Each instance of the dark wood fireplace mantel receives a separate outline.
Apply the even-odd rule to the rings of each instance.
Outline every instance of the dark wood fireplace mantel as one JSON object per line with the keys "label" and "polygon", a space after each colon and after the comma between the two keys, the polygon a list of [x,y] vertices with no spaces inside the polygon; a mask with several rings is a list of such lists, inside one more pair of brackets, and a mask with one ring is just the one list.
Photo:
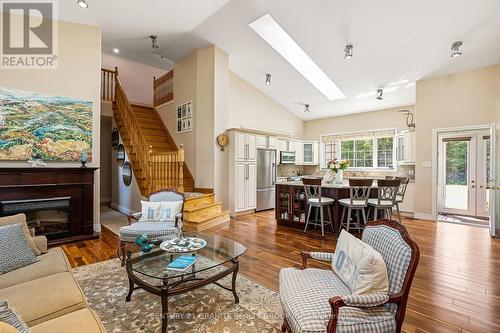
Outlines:
{"label": "dark wood fireplace mantel", "polygon": [[74,241],[94,238],[98,238],[98,234],[94,233],[93,227],[94,201],[94,173],[97,168],[71,168],[67,167],[47,168],[31,168],[0,168],[0,201],[17,200],[47,199],[57,197],[70,197],[70,235],[69,237],[48,241],[51,245]]}

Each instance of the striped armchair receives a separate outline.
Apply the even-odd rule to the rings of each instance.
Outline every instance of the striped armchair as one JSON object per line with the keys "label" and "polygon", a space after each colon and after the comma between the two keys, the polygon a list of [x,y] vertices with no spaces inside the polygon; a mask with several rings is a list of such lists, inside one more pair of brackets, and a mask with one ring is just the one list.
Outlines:
{"label": "striped armchair", "polygon": [[[120,245],[119,250],[123,249],[124,244],[135,241],[138,236],[145,234],[151,237],[162,239],[166,239],[176,237],[182,227],[182,213],[184,206],[184,195],[172,189],[166,189],[151,194],[148,199],[151,202],[173,202],[182,201],[182,207],[181,212],[175,216],[174,222],[143,222],[139,221],[141,217],[141,212],[135,213],[128,216],[129,225],[120,228]],[[123,253],[120,257],[124,258]]]}
{"label": "striped armchair", "polygon": [[400,332],[405,314],[407,300],[411,284],[419,259],[419,247],[410,237],[405,227],[394,221],[381,220],[368,223],[363,233],[362,240],[371,246],[381,254],[386,264],[389,282],[389,295],[376,293],[359,295],[351,295],[350,289],[336,275],[333,270],[328,270],[311,268],[306,269],[308,259],[332,262],[333,253],[313,252],[301,252],[303,263],[301,269],[286,268],[280,271],[280,296],[285,318],[282,327],[283,332],[297,333],[302,332],[313,333],[318,332],[339,333],[356,332],[377,333]]}

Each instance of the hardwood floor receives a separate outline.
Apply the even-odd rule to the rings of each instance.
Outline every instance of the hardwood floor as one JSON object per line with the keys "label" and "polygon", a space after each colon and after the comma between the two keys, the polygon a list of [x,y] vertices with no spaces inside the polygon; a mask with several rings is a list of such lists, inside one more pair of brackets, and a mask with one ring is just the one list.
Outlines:
{"label": "hardwood floor", "polygon": [[[403,221],[412,237],[419,245],[421,252],[420,262],[411,289],[403,331],[410,332],[500,332],[500,239],[490,239],[487,229],[461,225],[409,219]],[[239,241],[249,249],[241,259],[240,271],[246,276],[267,287],[278,290],[278,271],[284,267],[300,267],[300,250],[310,250],[333,251],[335,247],[335,238],[331,235],[322,240],[317,233],[304,234],[301,230],[276,226],[273,211],[268,211],[238,217],[227,224],[210,229],[206,233],[215,233]],[[110,230],[104,229],[100,240],[91,240],[62,246],[74,267],[109,259],[115,257],[118,239]],[[327,269],[329,265],[316,264]]]}

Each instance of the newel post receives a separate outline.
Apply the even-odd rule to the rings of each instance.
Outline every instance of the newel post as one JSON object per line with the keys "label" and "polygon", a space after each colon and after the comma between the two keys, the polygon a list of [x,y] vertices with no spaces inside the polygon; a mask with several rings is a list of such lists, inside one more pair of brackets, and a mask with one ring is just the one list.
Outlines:
{"label": "newel post", "polygon": [[155,180],[155,176],[157,175],[153,175],[153,168],[152,157],[153,149],[152,145],[148,145],[148,151],[146,157],[146,169],[147,171],[145,177],[145,181],[147,182],[148,188],[148,196],[152,193],[154,192]]}
{"label": "newel post", "polygon": [[179,177],[178,182],[179,180],[178,191],[180,192],[184,192],[184,180],[183,174],[184,154],[184,145],[182,144],[179,145],[178,153],[179,173]]}

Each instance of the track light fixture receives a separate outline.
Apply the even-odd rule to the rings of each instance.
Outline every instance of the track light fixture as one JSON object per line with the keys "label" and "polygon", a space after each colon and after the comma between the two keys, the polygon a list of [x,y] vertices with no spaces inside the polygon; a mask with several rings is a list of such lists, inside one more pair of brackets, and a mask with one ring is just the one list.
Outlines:
{"label": "track light fixture", "polygon": [[353,45],[349,45],[351,44],[347,45],[346,46],[344,50],[344,57],[345,59],[349,59],[353,57]]}
{"label": "track light fixture", "polygon": [[310,105],[308,104],[303,105],[305,106],[304,112],[307,113],[311,112],[310,111]]}
{"label": "track light fixture", "polygon": [[379,100],[383,100],[383,89],[377,89],[376,94],[376,99]]}
{"label": "track light fixture", "polygon": [[269,86],[270,84],[271,86],[271,74],[266,74],[265,84]]}
{"label": "track light fixture", "polygon": [[152,44],[152,48],[156,48],[155,49],[159,48],[159,47],[157,43],[157,37],[159,36],[155,35],[151,35],[148,37],[150,37]]}
{"label": "track light fixture", "polygon": [[458,42],[454,42],[451,47],[451,57],[455,57],[460,56],[463,54],[462,49],[463,42],[461,41],[456,41]]}
{"label": "track light fixture", "polygon": [[77,0],[77,3],[79,7],[84,8],[88,8],[89,6],[86,2],[86,0]]}

